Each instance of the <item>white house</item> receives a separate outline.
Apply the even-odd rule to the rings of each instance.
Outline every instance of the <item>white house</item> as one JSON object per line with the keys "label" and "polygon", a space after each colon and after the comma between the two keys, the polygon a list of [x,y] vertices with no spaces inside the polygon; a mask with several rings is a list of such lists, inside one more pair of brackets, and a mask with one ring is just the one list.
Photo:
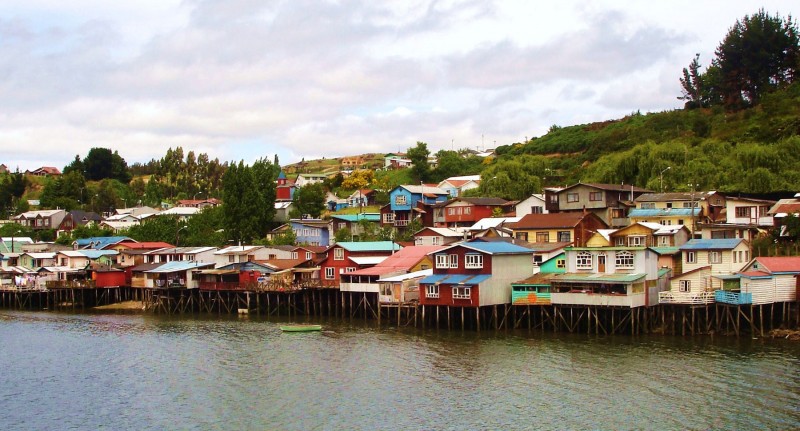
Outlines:
{"label": "white house", "polygon": [[548,213],[545,198],[543,194],[532,194],[532,195],[516,204],[516,210],[515,215],[518,217],[522,217],[528,214],[538,213],[536,214]]}

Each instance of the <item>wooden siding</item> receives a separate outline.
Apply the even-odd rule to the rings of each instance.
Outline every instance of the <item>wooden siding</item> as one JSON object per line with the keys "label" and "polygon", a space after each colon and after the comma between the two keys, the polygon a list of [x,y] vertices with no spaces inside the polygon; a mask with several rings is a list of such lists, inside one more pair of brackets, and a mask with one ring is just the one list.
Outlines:
{"label": "wooden siding", "polygon": [[741,281],[741,293],[752,293],[752,304],[758,305],[761,304],[767,304],[779,302],[792,302],[797,300],[795,278],[793,275],[776,275],[767,279],[749,279],[743,278]]}
{"label": "wooden siding", "polygon": [[[706,266],[711,266],[711,270],[712,274],[732,274],[741,270],[749,262],[749,248],[746,243],[742,242],[732,250],[713,250],[721,253],[721,262],[712,264],[709,259],[711,250],[681,250],[681,264],[683,272],[688,272]],[[733,253],[737,253],[740,251],[747,251],[748,258],[734,261]],[[694,264],[686,261],[687,253],[693,251],[696,257]]]}
{"label": "wooden siding", "polygon": [[[512,290],[512,305],[551,305],[551,294],[548,287],[546,292],[541,292],[538,290],[542,290],[542,287],[531,288],[534,289],[529,291],[517,290]],[[515,289],[521,289],[525,288],[524,286],[520,286]]]}

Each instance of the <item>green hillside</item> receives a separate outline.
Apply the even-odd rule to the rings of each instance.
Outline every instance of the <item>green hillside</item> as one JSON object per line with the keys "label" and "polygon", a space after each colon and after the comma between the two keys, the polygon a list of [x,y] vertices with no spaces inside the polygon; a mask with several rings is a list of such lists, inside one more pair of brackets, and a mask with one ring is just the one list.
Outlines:
{"label": "green hillside", "polygon": [[[566,127],[553,126],[547,134],[524,143],[504,146],[497,149],[497,164],[527,156],[523,159],[539,165],[545,185],[569,184],[577,181],[632,184],[658,190],[660,173],[669,166],[663,177],[664,188],[672,191],[686,190],[693,184],[702,189],[749,192],[763,192],[800,189],[800,86],[796,83],[784,89],[766,95],[758,106],[730,113],[720,106],[708,108],[645,114],[636,113],[617,120]],[[547,181],[545,170],[553,172]]]}

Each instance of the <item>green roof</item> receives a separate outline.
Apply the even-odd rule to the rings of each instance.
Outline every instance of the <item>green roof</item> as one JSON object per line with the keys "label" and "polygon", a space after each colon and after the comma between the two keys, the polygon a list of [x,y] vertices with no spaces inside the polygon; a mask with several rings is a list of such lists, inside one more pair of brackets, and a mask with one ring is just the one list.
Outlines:
{"label": "green roof", "polygon": [[380,213],[361,213],[359,214],[349,214],[335,215],[331,215],[331,218],[336,219],[352,222],[357,222],[361,220],[366,220],[372,222],[380,222]]}
{"label": "green roof", "polygon": [[594,283],[632,283],[644,279],[646,274],[642,273],[628,274],[586,274],[566,273],[564,274],[560,274],[552,278],[552,281],[557,282],[571,282]]}
{"label": "green roof", "polygon": [[651,249],[660,255],[673,255],[679,253],[679,248],[677,247],[673,247],[663,246],[661,247],[651,247]]}
{"label": "green roof", "polygon": [[395,251],[401,248],[399,245],[391,241],[373,241],[371,242],[340,242],[335,244],[334,246],[339,246],[351,252],[372,251]]}

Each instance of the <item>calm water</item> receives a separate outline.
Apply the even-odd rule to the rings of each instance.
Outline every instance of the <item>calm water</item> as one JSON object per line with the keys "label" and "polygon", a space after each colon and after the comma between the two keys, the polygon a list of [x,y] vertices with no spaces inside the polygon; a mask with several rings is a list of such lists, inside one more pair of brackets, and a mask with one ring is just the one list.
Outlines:
{"label": "calm water", "polygon": [[277,322],[247,318],[174,318],[145,315],[35,313],[0,311],[0,428],[5,429],[255,429],[318,430],[343,429],[787,429],[800,427],[800,343],[732,338],[607,337],[532,333],[472,333],[384,329],[360,322],[326,323],[325,333],[281,334]]}

